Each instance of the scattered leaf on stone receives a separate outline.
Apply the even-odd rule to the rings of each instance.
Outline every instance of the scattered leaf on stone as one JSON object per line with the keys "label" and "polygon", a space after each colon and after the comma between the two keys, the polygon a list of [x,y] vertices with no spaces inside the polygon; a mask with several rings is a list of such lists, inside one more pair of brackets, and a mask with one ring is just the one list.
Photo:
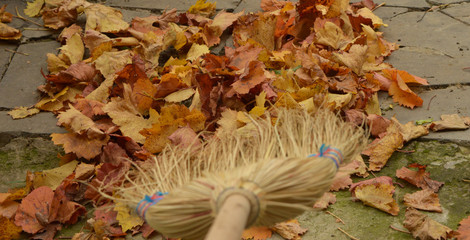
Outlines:
{"label": "scattered leaf on stone", "polygon": [[399,127],[395,124],[390,124],[387,130],[386,135],[381,138],[378,142],[372,144],[372,146],[368,146],[369,152],[370,150],[369,169],[373,171],[378,171],[383,168],[391,156],[395,151],[403,146],[404,141],[403,136],[400,132]]}
{"label": "scattered leaf on stone", "polygon": [[213,15],[215,13],[216,9],[216,2],[212,3],[211,2],[207,2],[207,0],[198,0],[194,5],[189,8],[188,12],[191,13],[200,15],[205,17],[209,17]]}
{"label": "scattered leaf on stone", "polygon": [[404,71],[393,69],[384,69],[383,72],[384,77],[385,77],[391,81],[388,89],[389,95],[393,96],[393,100],[401,105],[408,107],[412,109],[417,106],[422,106],[423,100],[415,93],[409,88],[407,84],[411,84],[428,85],[426,80],[410,74]]}
{"label": "scattered leaf on stone", "polygon": [[403,225],[409,230],[415,239],[416,238],[422,240],[436,240],[447,239],[451,238],[454,233],[451,229],[437,222],[426,215],[410,207],[406,209],[405,218]]}
{"label": "scattered leaf on stone", "polygon": [[271,237],[272,235],[272,231],[270,228],[262,226],[254,226],[256,227],[251,227],[243,231],[242,238],[244,240],[265,240]]}
{"label": "scattered leaf on stone", "polygon": [[299,223],[296,219],[291,219],[293,220],[284,221],[286,222],[276,223],[271,229],[280,235],[285,239],[292,240],[300,240],[302,235],[306,232],[308,231],[308,229],[302,228]]}
{"label": "scattered leaf on stone", "polygon": [[8,112],[9,115],[14,119],[20,119],[28,117],[36,114],[40,112],[40,110],[36,108],[29,108],[29,109],[26,107],[18,107],[20,108],[16,108]]}
{"label": "scattered leaf on stone", "polygon": [[19,30],[9,26],[5,24],[0,22],[0,39],[7,40],[18,40],[21,38],[22,34]]}
{"label": "scattered leaf on stone", "polygon": [[458,235],[456,236],[458,240],[466,240],[470,239],[470,216],[466,218],[465,218],[459,222],[459,226],[457,231]]}
{"label": "scattered leaf on stone", "polygon": [[321,198],[317,200],[313,206],[313,208],[317,209],[321,209],[321,210],[325,209],[330,205],[335,203],[336,201],[336,195],[332,193],[328,192],[327,192],[323,194]]}
{"label": "scattered leaf on stone", "polygon": [[404,204],[407,206],[422,210],[438,212],[442,212],[442,209],[439,202],[438,194],[429,189],[425,189],[411,194],[405,194],[404,197]]}
{"label": "scattered leaf on stone", "polygon": [[429,125],[429,129],[433,131],[450,130],[461,130],[468,129],[470,126],[468,122],[465,117],[462,117],[457,114],[452,114],[448,115],[444,114],[446,115],[441,115],[441,119],[442,120],[433,122]]}
{"label": "scattered leaf on stone", "polygon": [[393,185],[381,183],[374,183],[372,184],[366,184],[360,185],[356,187],[352,190],[356,198],[360,200],[366,205],[376,208],[391,214],[391,215],[398,216],[399,208],[397,203],[393,197],[393,193],[395,189]]}
{"label": "scattered leaf on stone", "polygon": [[5,11],[7,5],[6,4],[1,7],[0,8],[0,22],[4,23],[8,23],[12,21],[13,15],[10,13]]}
{"label": "scattered leaf on stone", "polygon": [[438,192],[440,187],[445,183],[437,181],[431,179],[430,177],[430,173],[425,171],[426,167],[425,165],[415,164],[411,164],[407,167],[413,168],[417,168],[418,170],[419,171],[414,171],[408,168],[404,167],[401,168],[396,171],[396,176],[401,179],[405,180],[410,183],[420,188],[425,189],[429,189],[435,192]]}

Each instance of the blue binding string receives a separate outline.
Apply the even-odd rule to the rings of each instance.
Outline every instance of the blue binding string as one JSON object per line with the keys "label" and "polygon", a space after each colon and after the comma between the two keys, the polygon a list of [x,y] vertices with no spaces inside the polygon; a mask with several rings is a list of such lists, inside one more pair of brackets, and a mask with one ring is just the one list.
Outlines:
{"label": "blue binding string", "polygon": [[145,220],[145,215],[148,208],[154,205],[164,198],[163,197],[163,196],[168,194],[168,192],[163,193],[159,191],[157,192],[151,196],[147,195],[145,195],[144,199],[141,200],[138,204],[136,208],[136,211],[139,216],[143,219]]}
{"label": "blue binding string", "polygon": [[343,157],[341,152],[339,149],[322,144],[319,150],[319,153],[315,154],[311,154],[307,156],[310,157],[325,157],[331,159],[335,164],[337,168],[338,169],[343,160]]}

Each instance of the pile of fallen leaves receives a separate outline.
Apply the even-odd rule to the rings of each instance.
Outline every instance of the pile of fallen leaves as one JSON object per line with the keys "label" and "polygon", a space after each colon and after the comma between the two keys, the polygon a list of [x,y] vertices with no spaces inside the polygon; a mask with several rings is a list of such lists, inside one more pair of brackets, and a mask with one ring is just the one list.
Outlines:
{"label": "pile of fallen leaves", "polygon": [[[386,41],[377,29],[385,25],[373,12],[376,5],[370,0],[350,5],[348,0],[301,0],[297,3],[273,0],[261,0],[262,13],[244,13],[215,12],[215,4],[200,0],[186,12],[168,11],[159,16],[135,17],[130,24],[123,20],[121,12],[110,7],[81,0],[37,0],[29,3],[25,12],[28,16],[41,16],[46,28],[63,29],[58,39],[63,45],[57,55],[47,54],[48,74],[42,73],[47,83],[37,88],[45,96],[32,108],[21,107],[10,112],[13,118],[22,118],[44,110],[57,114],[58,123],[69,132],[52,134],[52,142],[65,148],[60,167],[42,172],[28,173],[25,187],[0,194],[0,234],[8,239],[16,237],[23,231],[32,235],[34,239],[51,239],[63,225],[73,224],[86,215],[85,202],[96,207],[85,227],[86,231],[76,234],[72,239],[101,239],[142,232],[146,238],[154,231],[123,204],[102,198],[94,187],[104,184],[109,195],[113,193],[112,184],[120,184],[131,165],[129,159],[139,166],[153,154],[158,154],[167,144],[184,145],[193,140],[199,131],[235,130],[250,121],[244,113],[257,117],[268,111],[270,106],[300,108],[311,111],[324,102],[334,111],[338,111],[349,121],[356,124],[367,122],[375,139],[364,153],[370,157],[368,168],[360,156],[352,163],[342,168],[332,186],[331,192],[349,188],[354,198],[393,215],[398,215],[398,206],[393,197],[394,187],[391,177],[381,177],[352,184],[351,175],[367,176],[369,171],[379,171],[386,163],[389,157],[406,142],[428,133],[428,129],[468,128],[470,120],[456,115],[443,116],[442,120],[426,125],[404,124],[382,117],[377,95],[377,91],[387,91],[396,103],[411,108],[422,106],[423,100],[407,85],[427,85],[426,80],[394,68],[383,60],[397,49],[397,45]],[[452,231],[414,209],[441,212],[437,192],[443,183],[431,180],[424,166],[415,164],[397,171],[397,176],[424,190],[404,196],[405,205],[410,206],[404,226],[420,239],[439,239],[450,235]],[[305,231],[293,220],[275,226],[254,228],[244,232],[244,238],[265,239],[274,230],[287,239],[298,239]],[[325,208],[336,201],[333,193],[327,193],[314,207]],[[0,29],[1,39],[20,39],[21,33],[9,34],[10,29],[2,23]],[[233,39],[233,47],[225,46],[221,53],[212,53],[221,42],[221,37]],[[441,231],[432,233],[421,230],[430,223]],[[0,15],[2,22],[11,16],[1,8]],[[77,18],[86,17],[85,26],[77,25]],[[462,221],[462,228],[469,228],[469,219]]]}

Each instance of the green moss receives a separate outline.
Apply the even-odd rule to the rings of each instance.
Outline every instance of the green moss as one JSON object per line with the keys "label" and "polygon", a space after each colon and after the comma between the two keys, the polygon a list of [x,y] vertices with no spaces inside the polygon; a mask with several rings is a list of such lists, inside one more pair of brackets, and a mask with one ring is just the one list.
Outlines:
{"label": "green moss", "polygon": [[[346,224],[337,223],[334,217],[322,211],[306,213],[299,218],[301,225],[309,229],[304,238],[305,239],[351,239],[336,228],[340,227],[350,234],[360,239],[413,239],[411,235],[394,230],[390,226],[402,228],[406,207],[403,203],[403,198],[406,193],[412,193],[421,189],[395,177],[396,170],[413,163],[417,163],[428,166],[426,170],[430,172],[432,180],[445,182],[438,193],[443,213],[431,213],[423,211],[433,219],[453,229],[457,228],[459,222],[470,214],[470,183],[461,180],[470,179],[470,149],[451,143],[440,143],[435,141],[427,142],[413,141],[402,149],[413,153],[395,152],[381,171],[373,174],[377,176],[390,176],[396,182],[403,186],[395,185],[396,189],[394,196],[400,208],[399,216],[393,216],[374,208],[363,205],[362,202],[352,202],[350,191],[342,191],[335,193],[337,197],[337,202],[330,206],[328,210],[342,219]],[[353,178],[354,182],[362,181],[364,178]]]}

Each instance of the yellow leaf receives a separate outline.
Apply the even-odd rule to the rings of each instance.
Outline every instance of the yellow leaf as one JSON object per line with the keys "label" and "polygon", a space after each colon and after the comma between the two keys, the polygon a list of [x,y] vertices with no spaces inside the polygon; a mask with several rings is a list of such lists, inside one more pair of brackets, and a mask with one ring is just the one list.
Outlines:
{"label": "yellow leaf", "polygon": [[81,39],[81,36],[77,33],[76,32],[73,36],[68,39],[67,40],[66,45],[65,45],[60,48],[62,52],[57,56],[61,59],[67,62],[68,63],[72,64],[80,62],[83,58],[85,49],[84,50],[84,45]]}
{"label": "yellow leaf", "polygon": [[194,43],[193,43],[187,54],[186,59],[192,61],[196,60],[199,57],[205,54],[210,53],[210,51],[207,45],[201,45]]}
{"label": "yellow leaf", "polygon": [[5,217],[1,216],[0,217],[0,239],[6,239],[4,240],[15,239],[19,239],[20,235],[21,231],[22,233],[22,228],[15,225],[14,223],[14,219],[11,220]]}
{"label": "yellow leaf", "polygon": [[114,8],[99,4],[92,4],[85,8],[85,13],[87,18],[86,23],[86,30],[95,30],[100,32],[109,33],[116,33],[121,32],[125,30],[129,27],[129,24],[122,19],[123,17],[122,13],[118,10]]}
{"label": "yellow leaf", "polygon": [[398,215],[399,209],[397,202],[393,198],[394,185],[379,183],[367,185],[362,185],[355,188],[355,194],[357,198],[361,200],[364,204],[381,210],[391,214],[395,216]]}
{"label": "yellow leaf", "polygon": [[216,9],[216,3],[214,2],[215,3],[206,2],[206,0],[198,0],[194,5],[189,8],[188,12],[191,13],[201,15],[205,17],[209,17],[213,15],[215,13]]}
{"label": "yellow leaf", "polygon": [[365,7],[358,9],[357,14],[358,14],[363,17],[371,19],[375,29],[376,28],[383,26],[387,27],[388,25],[383,23],[382,19],[380,18],[372,12],[373,11],[366,7]]}
{"label": "yellow leaf", "polygon": [[256,106],[250,110],[249,114],[254,116],[258,117],[262,116],[265,112],[266,108],[264,107],[263,107]]}
{"label": "yellow leaf", "polygon": [[126,204],[121,202],[117,202],[115,205],[114,209],[117,213],[117,215],[116,220],[120,223],[118,224],[122,227],[122,231],[125,232],[137,226],[141,226],[144,222],[143,219],[136,215],[134,211],[130,211],[130,210],[126,205]]}
{"label": "yellow leaf", "polygon": [[406,208],[405,219],[402,225],[409,230],[415,239],[437,240],[444,239],[448,239],[452,238],[453,232],[450,228],[439,223],[432,219],[428,216],[412,208]]}
{"label": "yellow leaf", "polygon": [[180,90],[170,94],[164,98],[166,102],[177,103],[181,102],[188,99],[195,94],[196,91],[194,89],[190,88],[186,89]]}
{"label": "yellow leaf", "polygon": [[31,108],[29,109],[25,107],[18,107],[20,108],[16,108],[8,112],[9,115],[14,119],[19,119],[26,118],[26,117],[34,115],[40,112],[40,110],[36,108]]}
{"label": "yellow leaf", "polygon": [[252,227],[243,231],[242,238],[244,240],[266,240],[266,239],[271,237],[272,236],[272,232],[270,228],[261,226],[256,226],[258,227]]}
{"label": "yellow leaf", "polygon": [[420,125],[416,125],[412,122],[408,122],[408,123],[404,125],[400,123],[399,122],[395,117],[392,117],[391,120],[392,121],[397,125],[402,135],[405,142],[407,142],[411,140],[428,134],[429,130],[424,126]]}
{"label": "yellow leaf", "polygon": [[272,229],[280,235],[285,239],[296,240],[301,238],[300,236],[304,234],[308,229],[305,229],[301,227],[299,223],[296,219],[292,219],[287,221],[275,224]]}
{"label": "yellow leaf", "polygon": [[365,60],[366,62],[367,55],[366,55],[368,47],[366,46],[361,45],[357,44],[353,44],[355,45],[352,45],[348,52],[344,52],[341,54],[334,52],[333,55],[336,59],[339,62],[348,67],[352,69],[352,71],[359,75],[362,75],[362,65],[363,67]]}
{"label": "yellow leaf", "polygon": [[47,67],[50,75],[51,74],[55,74],[59,73],[59,72],[67,69],[69,65],[57,56],[51,53],[48,53],[46,54],[47,58]]}
{"label": "yellow leaf", "polygon": [[391,156],[395,151],[403,146],[404,139],[398,127],[394,122],[387,128],[387,134],[379,140],[377,144],[371,147],[371,152],[369,162],[369,169],[373,171],[379,171],[386,163]]}
{"label": "yellow leaf", "polygon": [[340,27],[333,23],[329,21],[325,23],[324,27],[318,30],[317,33],[316,38],[316,42],[324,45],[333,47],[335,49],[339,49],[346,45],[349,42]]}
{"label": "yellow leaf", "polygon": [[219,131],[224,132],[232,132],[242,126],[242,123],[237,120],[238,112],[230,109],[227,109],[221,113],[221,117],[217,122],[218,126],[220,127],[216,130],[219,132]]}
{"label": "yellow leaf", "polygon": [[94,121],[76,109],[71,105],[69,105],[70,108],[66,111],[59,114],[58,119],[58,123],[74,132],[81,134],[83,133],[87,133],[89,137],[98,136],[104,134],[96,125]]}
{"label": "yellow leaf", "polygon": [[255,97],[256,105],[256,106],[263,107],[265,106],[266,98],[266,92],[264,91],[262,91],[259,95]]}
{"label": "yellow leaf", "polygon": [[378,99],[378,95],[379,94],[375,93],[374,94],[368,101],[365,110],[367,114],[375,114],[380,116],[382,115],[380,107],[380,104]]}
{"label": "yellow leaf", "polygon": [[65,178],[74,172],[75,169],[79,162],[75,160],[57,168],[41,171],[43,172],[35,173],[35,177],[33,183],[34,187],[36,188],[42,186],[47,186],[54,190],[58,187]]}
{"label": "yellow leaf", "polygon": [[329,93],[327,96],[327,100],[329,104],[331,104],[334,109],[339,109],[344,107],[348,104],[349,104],[352,99],[353,95],[352,93],[342,94],[337,94]]}
{"label": "yellow leaf", "polygon": [[27,6],[25,10],[24,8],[24,12],[27,16],[31,17],[35,17],[38,16],[45,2],[44,0],[35,0],[32,2],[27,2]]}
{"label": "yellow leaf", "polygon": [[9,40],[18,40],[21,38],[22,34],[18,29],[11,27],[5,24],[0,22],[0,39]]}
{"label": "yellow leaf", "polygon": [[35,107],[40,109],[44,111],[50,111],[50,112],[58,110],[64,107],[64,102],[68,101],[73,102],[75,102],[75,96],[78,94],[82,93],[82,90],[76,88],[72,88],[66,87],[63,90],[56,94],[52,98],[50,97],[45,97],[38,102],[35,106]]}

